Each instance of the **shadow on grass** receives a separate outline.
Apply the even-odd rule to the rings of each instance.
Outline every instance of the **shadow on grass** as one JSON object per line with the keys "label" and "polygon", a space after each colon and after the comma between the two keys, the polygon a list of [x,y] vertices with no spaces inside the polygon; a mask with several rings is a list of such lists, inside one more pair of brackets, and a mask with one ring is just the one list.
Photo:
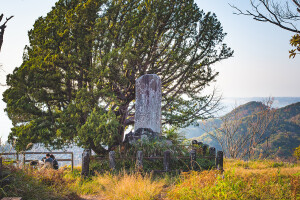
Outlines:
{"label": "shadow on grass", "polygon": [[61,172],[53,170],[35,171],[30,169],[22,170],[11,166],[7,167],[7,165],[3,173],[3,177],[1,181],[0,190],[0,198],[7,197],[22,197],[23,200],[80,200],[81,198],[74,192],[68,190],[66,183],[58,178]]}

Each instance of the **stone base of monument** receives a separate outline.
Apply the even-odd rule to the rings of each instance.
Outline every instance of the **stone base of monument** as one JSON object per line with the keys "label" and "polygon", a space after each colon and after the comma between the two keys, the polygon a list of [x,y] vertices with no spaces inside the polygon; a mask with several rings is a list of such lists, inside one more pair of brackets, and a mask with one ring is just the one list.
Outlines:
{"label": "stone base of monument", "polygon": [[163,136],[159,136],[162,135],[153,131],[149,128],[139,128],[137,131],[128,133],[125,137],[124,143],[127,143],[132,144],[138,141],[143,141],[164,140],[168,146],[170,146],[172,145],[172,141],[170,140],[165,140],[167,139]]}
{"label": "stone base of monument", "polygon": [[125,137],[125,138],[124,142],[128,142],[130,144],[134,143],[139,140],[156,140],[160,139],[160,134],[153,131],[149,128],[139,128],[137,131],[128,133]]}

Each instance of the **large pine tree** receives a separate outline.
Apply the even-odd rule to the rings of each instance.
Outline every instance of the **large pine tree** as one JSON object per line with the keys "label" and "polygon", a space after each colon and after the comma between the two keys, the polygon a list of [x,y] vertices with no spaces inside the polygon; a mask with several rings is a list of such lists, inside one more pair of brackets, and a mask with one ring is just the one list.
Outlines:
{"label": "large pine tree", "polygon": [[26,49],[22,65],[14,70],[7,78],[8,89],[4,92],[4,100],[7,104],[6,110],[14,126],[9,137],[10,141],[16,138],[18,150],[24,149],[28,143],[42,143],[58,148],[74,142],[82,146],[91,148],[98,154],[105,153],[104,145],[112,146],[121,142],[127,127],[134,124],[135,79],[145,74],[156,74],[161,78],[162,84],[163,100],[162,104],[163,124],[169,124],[179,127],[187,126],[199,119],[208,117],[211,96],[201,96],[201,91],[218,76],[210,67],[215,63],[232,56],[233,51],[223,43],[225,34],[215,15],[209,12],[205,13],[197,7],[193,0],[91,0],[59,0],[46,17],[40,17],[35,23],[33,28],[29,33],[30,44]]}

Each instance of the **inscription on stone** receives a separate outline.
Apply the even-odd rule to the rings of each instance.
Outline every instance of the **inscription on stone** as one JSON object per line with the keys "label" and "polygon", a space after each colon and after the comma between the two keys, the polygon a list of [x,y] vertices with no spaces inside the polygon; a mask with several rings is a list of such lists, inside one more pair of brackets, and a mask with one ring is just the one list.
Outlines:
{"label": "inscription on stone", "polygon": [[143,129],[147,128],[151,129],[153,132],[161,134],[161,97],[162,99],[161,92],[161,81],[159,77],[155,74],[148,74],[142,76],[136,80],[136,101],[135,110],[136,108],[135,117],[135,133],[138,129],[143,128]]}

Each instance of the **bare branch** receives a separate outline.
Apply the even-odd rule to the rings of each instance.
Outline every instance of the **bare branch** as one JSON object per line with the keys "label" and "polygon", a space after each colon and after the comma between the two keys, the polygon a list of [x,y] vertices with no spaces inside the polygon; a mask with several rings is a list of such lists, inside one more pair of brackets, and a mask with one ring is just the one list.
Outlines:
{"label": "bare branch", "polygon": [[[270,98],[263,103],[257,109],[253,110],[251,115],[246,115],[240,107],[236,107],[233,111],[226,115],[220,118],[222,122],[220,126],[218,125],[208,123],[207,127],[203,128],[208,134],[217,140],[222,147],[222,149],[227,157],[236,158],[250,158],[254,155],[256,147],[260,144],[268,137],[268,133],[273,130],[274,125],[276,124],[277,120],[276,110],[272,108],[273,99]],[[244,128],[247,130],[241,130]]]}
{"label": "bare branch", "polygon": [[296,7],[297,12],[295,13],[291,11],[291,6],[286,1],[286,6],[284,7],[280,4],[275,2],[272,0],[258,0],[258,4],[257,2],[256,4],[254,0],[250,0],[251,8],[252,6],[253,11],[248,11],[250,10],[243,11],[235,6],[230,4],[229,4],[235,11],[237,11],[232,14],[250,16],[255,20],[263,22],[267,22],[275,25],[283,29],[296,33],[300,33],[295,23],[296,22],[300,19],[300,6],[298,1],[296,0],[291,0],[294,4]]}

